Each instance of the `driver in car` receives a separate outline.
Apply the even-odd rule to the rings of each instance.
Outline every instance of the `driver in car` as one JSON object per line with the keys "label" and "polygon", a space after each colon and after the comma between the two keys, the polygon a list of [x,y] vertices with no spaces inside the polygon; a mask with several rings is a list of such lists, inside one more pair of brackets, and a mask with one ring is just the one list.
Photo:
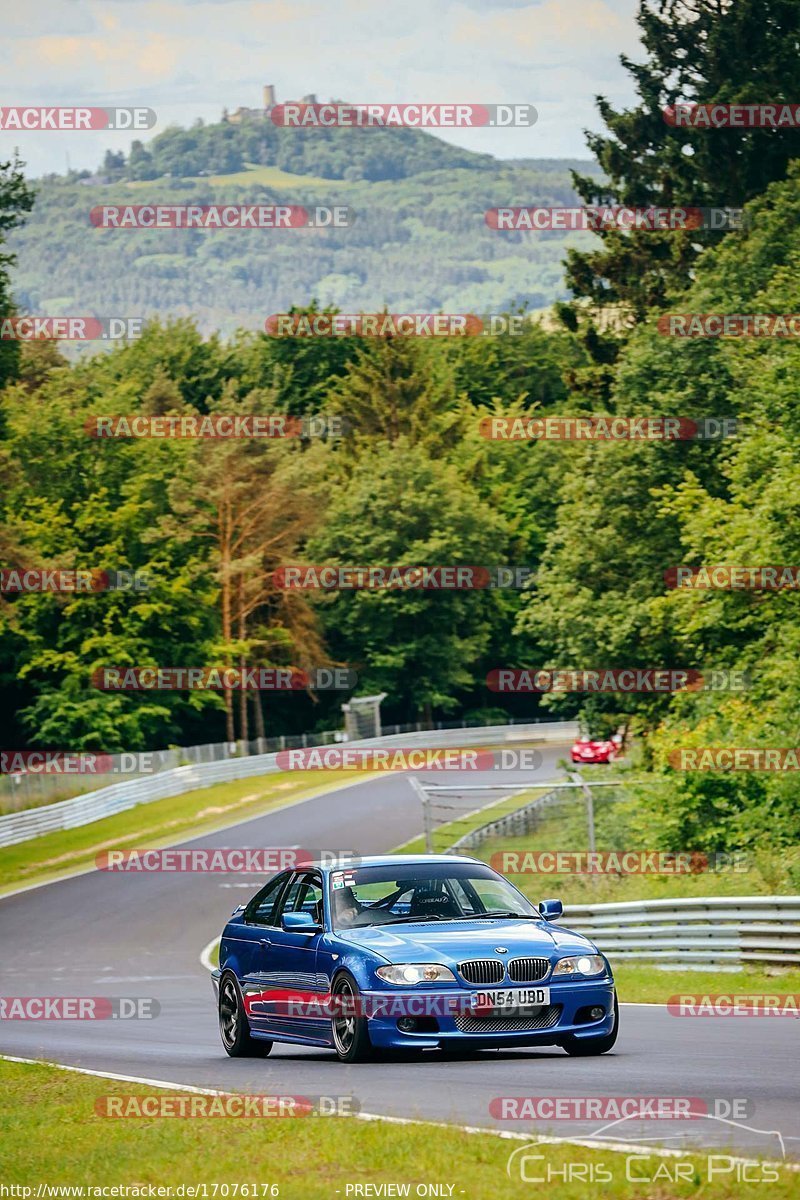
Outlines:
{"label": "driver in car", "polygon": [[338,890],[334,893],[334,909],[337,924],[344,926],[353,926],[364,909],[357,899],[351,887],[346,888]]}

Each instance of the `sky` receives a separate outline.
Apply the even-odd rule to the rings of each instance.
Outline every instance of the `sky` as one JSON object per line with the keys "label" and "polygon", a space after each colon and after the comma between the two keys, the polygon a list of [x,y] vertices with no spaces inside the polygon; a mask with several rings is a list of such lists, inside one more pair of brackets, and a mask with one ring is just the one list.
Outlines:
{"label": "sky", "polygon": [[[640,58],[634,0],[404,0],[395,6],[355,0],[313,0],[40,0],[32,7],[0,0],[3,30],[1,107],[53,105],[142,106],[156,110],[158,124],[142,137],[145,141],[168,126],[218,121],[223,108],[259,107],[264,83],[275,84],[279,102],[315,93],[320,101],[335,97],[357,102],[533,103],[540,116],[532,128],[439,131],[446,141],[503,158],[587,157],[583,130],[601,128],[593,100],[602,93],[618,108],[633,102],[632,84],[618,59],[621,53]],[[97,169],[107,148],[128,150],[131,134],[99,131],[0,131],[0,162],[18,147],[29,177],[67,169]]]}

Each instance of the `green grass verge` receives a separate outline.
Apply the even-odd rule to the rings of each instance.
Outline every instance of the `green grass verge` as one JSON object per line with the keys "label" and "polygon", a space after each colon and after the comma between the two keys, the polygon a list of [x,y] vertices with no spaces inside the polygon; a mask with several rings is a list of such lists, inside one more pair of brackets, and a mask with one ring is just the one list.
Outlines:
{"label": "green grass verge", "polygon": [[[409,1183],[412,1197],[419,1183],[453,1185],[452,1196],[476,1200],[506,1200],[539,1193],[505,1172],[509,1156],[521,1143],[486,1134],[469,1134],[442,1126],[393,1124],[341,1118],[225,1119],[109,1118],[95,1115],[95,1103],[101,1096],[169,1094],[155,1089],[66,1072],[45,1066],[0,1062],[0,1075],[5,1101],[0,1119],[4,1185],[33,1186],[40,1184],[95,1186],[206,1185],[208,1200],[213,1200],[213,1184],[230,1186],[257,1183],[256,1196],[269,1195],[269,1184],[276,1184],[281,1200],[314,1200],[346,1195],[347,1184]],[[797,1175],[776,1167],[778,1180],[769,1184],[737,1184],[734,1171],[708,1182],[709,1158],[696,1154],[682,1162],[685,1172],[694,1167],[692,1177],[670,1184],[667,1172],[676,1173],[676,1161],[645,1157],[639,1148],[635,1174],[660,1177],[651,1186],[627,1181],[625,1155],[564,1145],[538,1145],[531,1152],[542,1155],[534,1173],[556,1172],[552,1194],[564,1200],[583,1200],[597,1189],[583,1181],[562,1183],[566,1164],[584,1164],[580,1174],[601,1163],[614,1179],[602,1184],[602,1194],[625,1200],[700,1197],[704,1200],[787,1199],[796,1195]],[[328,1092],[347,1091],[347,1073],[340,1069]],[[265,1086],[270,1078],[269,1063],[263,1065]]]}
{"label": "green grass verge", "polygon": [[615,964],[611,955],[618,995],[621,1002],[666,1004],[669,999],[678,994],[769,995],[800,994],[800,968],[771,967],[755,965],[732,971],[721,971],[710,968],[688,971],[683,967],[667,970],[652,964],[629,964],[624,961]]}
{"label": "green grass verge", "polygon": [[[433,852],[440,853],[445,851],[460,838],[488,823],[528,805],[536,797],[547,792],[547,787],[531,789],[515,796],[503,797],[468,815],[459,817],[450,822],[437,826],[432,832]],[[419,836],[396,848],[392,853],[416,854],[425,853],[425,836]],[[472,857],[484,857],[479,850],[465,850],[464,853]],[[476,793],[476,805],[478,800]]]}
{"label": "green grass verge", "polygon": [[[26,884],[54,879],[92,865],[98,853],[111,848],[156,848],[174,844],[188,836],[197,836],[325,791],[331,787],[330,778],[316,771],[275,773],[212,786],[139,806],[77,828],[52,833],[0,850],[0,894]],[[364,771],[337,772],[336,785],[366,779]]]}
{"label": "green grass verge", "polygon": [[[563,874],[508,871],[496,859],[494,864],[516,886],[533,900],[548,896],[560,896],[566,905],[622,901],[685,898],[704,896],[797,894],[800,875],[800,848],[787,849],[778,855],[772,850],[749,853],[747,857],[718,870],[673,874]],[[530,851],[586,851],[588,840],[585,806],[577,801],[543,812],[537,827],[524,835],[490,839],[471,853],[488,862],[504,851],[520,855]],[[652,849],[637,828],[638,817],[636,801],[604,804],[596,798],[596,846],[598,851]]]}

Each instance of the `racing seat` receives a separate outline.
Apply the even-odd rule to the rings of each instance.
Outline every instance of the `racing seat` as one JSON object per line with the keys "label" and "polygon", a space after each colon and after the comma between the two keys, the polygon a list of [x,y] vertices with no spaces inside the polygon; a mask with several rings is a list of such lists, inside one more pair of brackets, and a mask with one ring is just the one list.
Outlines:
{"label": "racing seat", "polygon": [[426,883],[416,887],[410,900],[409,911],[409,916],[418,916],[435,915],[446,919],[461,916],[460,909],[441,883]]}

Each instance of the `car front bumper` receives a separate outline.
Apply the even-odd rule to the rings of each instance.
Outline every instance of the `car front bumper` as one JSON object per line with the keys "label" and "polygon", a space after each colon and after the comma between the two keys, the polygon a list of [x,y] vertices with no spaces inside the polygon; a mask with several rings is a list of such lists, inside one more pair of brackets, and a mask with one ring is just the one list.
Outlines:
{"label": "car front bumper", "polygon": [[[387,1049],[430,1048],[458,1045],[480,1047],[555,1045],[571,1034],[580,1039],[607,1036],[614,1027],[614,985],[610,979],[599,981],[550,985],[550,1006],[506,1016],[503,1009],[494,1009],[490,1014],[472,1015],[467,1005],[472,992],[466,989],[421,993],[373,991],[362,993],[367,1013],[370,1040],[375,1047]],[[596,1006],[604,1007],[605,1015],[600,1021],[576,1020],[580,1011]],[[420,1029],[409,1031],[397,1027],[403,1016],[418,1018]],[[387,999],[399,1002],[387,1006]],[[430,1003],[434,996],[439,1003]]]}

